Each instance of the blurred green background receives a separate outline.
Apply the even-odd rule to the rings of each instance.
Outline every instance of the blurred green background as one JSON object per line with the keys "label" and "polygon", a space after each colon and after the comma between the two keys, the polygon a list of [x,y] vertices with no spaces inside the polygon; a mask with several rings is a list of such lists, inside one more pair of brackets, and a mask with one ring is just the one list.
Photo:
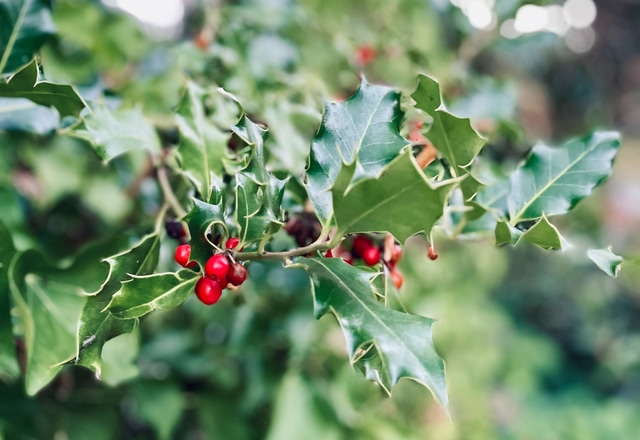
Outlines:
{"label": "blurred green background", "polygon": [[[186,77],[221,86],[237,95],[250,115],[270,126],[269,148],[272,168],[301,175],[312,136],[320,121],[323,99],[342,99],[354,91],[363,72],[370,82],[393,85],[410,93],[419,72],[437,77],[451,112],[468,117],[489,141],[483,153],[509,167],[526,156],[527,149],[539,139],[554,143],[598,129],[620,129],[625,139],[611,179],[568,215],[553,221],[576,247],[563,253],[541,251],[528,246],[495,249],[489,239],[452,240],[443,227],[436,239],[440,259],[429,261],[419,240],[409,240],[400,266],[406,282],[392,306],[437,319],[433,336],[446,365],[451,401],[448,410],[437,405],[426,389],[410,381],[401,382],[390,398],[350,367],[339,325],[330,318],[314,321],[308,277],[266,262],[249,264],[249,279],[238,294],[208,309],[191,297],[180,309],[154,313],[142,320],[139,332],[115,338],[104,347],[113,364],[98,382],[87,369],[68,367],[35,398],[26,398],[21,381],[5,377],[0,383],[0,438],[109,439],[510,439],[640,439],[640,268],[627,261],[617,279],[608,278],[578,250],[612,244],[614,252],[631,258],[640,255],[640,91],[640,4],[621,0],[537,2],[528,11],[520,1],[321,0],[171,1],[136,10],[132,2],[57,0],[53,10],[58,33],[42,50],[42,63],[48,79],[75,84],[85,97],[142,109],[172,143],[171,113]],[[150,227],[159,199],[158,189],[146,176],[146,157],[124,156],[104,167],[83,141],[57,136],[44,126],[38,136],[15,130],[0,131],[0,145],[20,145],[20,149],[2,149],[0,203],[6,224],[20,233],[20,246],[36,246],[62,258],[83,244]],[[165,243],[163,267],[171,269],[171,243]],[[364,46],[376,53],[371,61],[361,59]],[[163,21],[148,14],[153,9],[166,12]]]}

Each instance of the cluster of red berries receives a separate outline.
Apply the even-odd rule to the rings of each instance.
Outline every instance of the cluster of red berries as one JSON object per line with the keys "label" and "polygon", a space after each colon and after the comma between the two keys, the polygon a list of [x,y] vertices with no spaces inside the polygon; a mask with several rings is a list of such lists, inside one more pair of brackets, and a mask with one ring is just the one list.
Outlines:
{"label": "cluster of red berries", "polygon": [[392,281],[397,288],[401,287],[403,283],[403,277],[396,266],[402,255],[402,250],[401,246],[392,240],[386,243],[382,242],[375,245],[373,239],[366,235],[358,234],[353,238],[350,251],[341,245],[334,250],[329,250],[325,253],[327,257],[333,257],[335,252],[335,256],[341,258],[349,264],[353,265],[356,258],[360,259],[368,266],[374,266],[382,262],[388,268]]}
{"label": "cluster of red berries", "polygon": [[[200,301],[207,305],[215,304],[220,298],[224,289],[230,286],[239,286],[247,279],[247,271],[243,264],[233,259],[231,251],[239,245],[239,238],[233,237],[227,240],[225,244],[226,250],[215,254],[208,259],[204,266],[204,275],[198,281],[195,287],[195,292]],[[181,244],[176,248],[175,255],[175,261],[182,266],[188,268],[192,268],[199,264],[195,261],[190,260],[191,252],[191,246],[188,244]]]}

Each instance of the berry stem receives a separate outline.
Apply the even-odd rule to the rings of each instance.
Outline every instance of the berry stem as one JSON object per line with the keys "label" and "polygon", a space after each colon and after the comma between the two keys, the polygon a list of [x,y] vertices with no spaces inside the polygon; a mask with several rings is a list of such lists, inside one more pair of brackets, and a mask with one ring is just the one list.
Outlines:
{"label": "berry stem", "polygon": [[171,208],[175,214],[179,218],[183,218],[187,213],[178,200],[173,191],[170,185],[166,169],[164,166],[159,166],[157,169],[157,175],[158,179],[164,198],[166,202]]}
{"label": "berry stem", "polygon": [[307,255],[307,254],[330,249],[336,245],[335,241],[339,240],[339,237],[335,237],[331,240],[328,240],[328,233],[322,233],[315,242],[303,247],[295,248],[287,251],[271,252],[261,250],[254,252],[234,252],[234,258],[239,261],[262,260],[282,259],[282,260],[299,256]]}

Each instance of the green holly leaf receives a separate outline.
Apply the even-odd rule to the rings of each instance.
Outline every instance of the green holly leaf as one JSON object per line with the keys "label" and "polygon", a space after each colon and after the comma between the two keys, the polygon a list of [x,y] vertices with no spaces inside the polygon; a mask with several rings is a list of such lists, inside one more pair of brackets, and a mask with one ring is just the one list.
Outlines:
{"label": "green holly leaf", "polygon": [[97,105],[83,119],[83,123],[73,131],[74,135],[90,142],[98,156],[106,163],[116,157],[133,150],[147,150],[157,155],[161,153],[160,141],[153,125],[149,123],[139,109],[123,109],[111,110],[103,105]]}
{"label": "green holly leaf", "polygon": [[584,138],[570,140],[561,147],[553,148],[540,143],[534,147],[524,165],[515,171],[510,177],[511,190],[509,195],[508,202],[511,224],[515,225],[523,221],[539,219],[544,213],[548,216],[563,214],[569,211],[583,198],[591,193],[611,172],[613,161],[620,145],[619,134],[614,132],[596,132]]}
{"label": "green holly leaf", "polygon": [[328,312],[333,313],[340,324],[344,334],[351,362],[365,373],[366,377],[376,381],[388,392],[402,377],[411,379],[426,386],[442,404],[446,405],[448,401],[443,362],[437,354],[433,345],[431,326],[434,320],[389,309],[375,299],[374,292],[369,280],[371,272],[361,270],[346,263],[338,258],[322,259],[298,258],[298,265],[306,270],[312,281],[315,314],[318,319]]}
{"label": "green holly leaf", "polygon": [[99,378],[101,376],[104,360],[102,354],[103,347],[108,340],[118,335],[129,333],[137,326],[137,319],[117,319],[109,310],[105,310],[115,293],[121,289],[123,281],[130,280],[132,275],[146,275],[152,273],[157,267],[159,257],[160,241],[160,235],[156,233],[144,237],[132,248],[110,257],[104,260],[110,269],[106,280],[97,294],[88,298],[79,321],[76,354],[76,363],[92,369]]}
{"label": "green holly leaf", "polygon": [[443,106],[439,84],[429,76],[419,75],[417,88],[411,96],[415,101],[415,107],[424,111],[434,119],[428,134],[429,139],[440,153],[448,161],[454,175],[467,174],[465,169],[478,154],[484,145],[485,141],[472,127],[468,118],[459,118],[445,111]]}
{"label": "green holly leaf", "polygon": [[499,246],[507,244],[511,244],[515,245],[520,238],[523,232],[512,225],[506,221],[500,221],[495,224],[495,245]]}
{"label": "green holly leaf", "polygon": [[554,225],[549,222],[544,214],[535,224],[528,229],[519,237],[518,241],[523,240],[536,245],[544,249],[558,249],[563,250],[568,247],[568,243],[562,236]]}
{"label": "green holly leaf", "polygon": [[35,60],[26,66],[9,78],[8,82],[0,82],[0,97],[13,98],[25,98],[30,100],[37,104],[48,107],[55,107],[62,118],[68,116],[78,117],[80,113],[86,106],[84,101],[72,86],[57,84],[45,81],[40,81],[37,62]]}
{"label": "green holly leaf", "polygon": [[591,249],[587,251],[588,257],[604,272],[611,277],[616,277],[624,261],[623,257],[614,254],[611,247],[604,249]]}
{"label": "green holly leaf", "polygon": [[335,184],[331,191],[333,197],[334,215],[338,230],[337,235],[343,235],[350,232],[389,231],[402,242],[411,235],[423,231],[428,234],[435,223],[442,215],[446,200],[453,186],[456,181],[447,181],[436,184],[431,182],[416,164],[410,149],[406,148],[403,153],[385,167],[377,177],[364,179],[351,184],[355,165],[345,166],[335,180]]}
{"label": "green holly leaf", "polygon": [[131,319],[140,317],[152,311],[173,308],[183,303],[194,291],[195,285],[199,278],[199,274],[189,269],[185,269],[175,273],[164,273],[141,276],[134,276],[129,280],[123,283],[121,289],[113,295],[112,299],[107,308],[117,319]]}
{"label": "green holly leaf", "polygon": [[224,241],[229,235],[224,214],[224,210],[221,200],[219,204],[210,204],[194,198],[194,205],[183,219],[186,223],[189,229],[191,238],[191,260],[196,261],[202,266],[213,253],[214,243],[210,240],[220,233],[220,243],[224,243]]}
{"label": "green holly leaf", "polygon": [[259,185],[247,175],[241,173],[236,175],[236,219],[239,229],[239,237],[242,244],[251,243],[262,239],[266,233],[275,233],[283,223],[282,214],[280,207],[286,181],[282,181],[274,178],[269,179],[269,185]]}
{"label": "green holly leaf", "polygon": [[10,311],[11,307],[9,295],[9,287],[8,272],[9,266],[16,252],[12,239],[11,234],[4,224],[0,222],[0,376],[6,375],[12,377],[19,377],[20,371],[16,356],[16,348],[14,343],[14,339]]}
{"label": "green holly leaf", "polygon": [[0,74],[14,71],[31,60],[49,36],[55,33],[55,29],[51,15],[51,2],[47,0],[0,0]]}
{"label": "green holly leaf", "polygon": [[[215,180],[220,180],[224,172],[224,163],[227,158],[227,148],[230,125],[219,125],[228,123],[232,118],[229,106],[235,106],[238,118],[242,110],[236,99],[221,89],[204,89],[192,82],[188,82],[180,103],[176,111],[176,119],[180,133],[180,139],[178,150],[181,162],[181,170],[194,185],[204,200],[210,200]],[[216,112],[214,107],[215,103],[226,110]]]}
{"label": "green holly leaf", "polygon": [[76,347],[77,324],[80,318],[86,299],[82,288],[58,280],[57,275],[62,271],[49,265],[39,251],[29,250],[15,255],[9,268],[9,286],[18,317],[23,328],[26,353],[26,366],[25,381],[27,393],[32,396],[53,379],[64,363],[75,357]]}
{"label": "green holly leaf", "polygon": [[363,79],[358,91],[346,101],[339,103],[328,102],[325,106],[321,127],[312,142],[309,163],[306,174],[307,191],[316,213],[321,222],[326,225],[331,221],[333,214],[332,196],[330,191],[342,168],[343,162],[356,164],[353,177],[357,180],[364,177],[377,175],[383,168],[397,156],[401,149],[410,142],[398,134],[402,117],[399,93],[387,87],[370,85]]}

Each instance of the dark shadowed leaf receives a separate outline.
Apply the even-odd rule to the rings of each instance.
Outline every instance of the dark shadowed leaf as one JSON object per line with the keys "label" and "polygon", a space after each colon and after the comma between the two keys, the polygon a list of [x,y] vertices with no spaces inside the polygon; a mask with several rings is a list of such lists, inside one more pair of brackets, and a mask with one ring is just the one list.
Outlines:
{"label": "dark shadowed leaf", "polygon": [[55,29],[51,15],[51,0],[0,0],[0,74],[14,71],[30,61],[48,37],[54,33]]}
{"label": "dark shadowed leaf", "polygon": [[194,206],[183,219],[187,224],[191,238],[191,260],[196,261],[202,266],[213,253],[214,246],[213,242],[220,233],[218,246],[221,245],[228,234],[222,203],[218,204],[210,204],[194,198]]}
{"label": "dark shadowed leaf", "polygon": [[330,311],[335,315],[343,331],[352,363],[363,371],[367,377],[376,381],[388,392],[403,377],[417,381],[427,387],[442,404],[446,405],[448,401],[443,362],[437,354],[433,345],[431,326],[434,321],[428,318],[399,312],[388,308],[374,298],[374,292],[369,280],[371,273],[363,271],[346,263],[338,258],[318,259],[300,258],[297,263],[305,269],[311,278],[313,289],[315,314],[318,319]]}
{"label": "dark shadowed leaf", "polygon": [[20,373],[16,355],[10,311],[11,308],[9,295],[8,268],[15,254],[15,250],[10,232],[1,222],[0,224],[0,376],[6,375],[12,377],[17,377]]}

